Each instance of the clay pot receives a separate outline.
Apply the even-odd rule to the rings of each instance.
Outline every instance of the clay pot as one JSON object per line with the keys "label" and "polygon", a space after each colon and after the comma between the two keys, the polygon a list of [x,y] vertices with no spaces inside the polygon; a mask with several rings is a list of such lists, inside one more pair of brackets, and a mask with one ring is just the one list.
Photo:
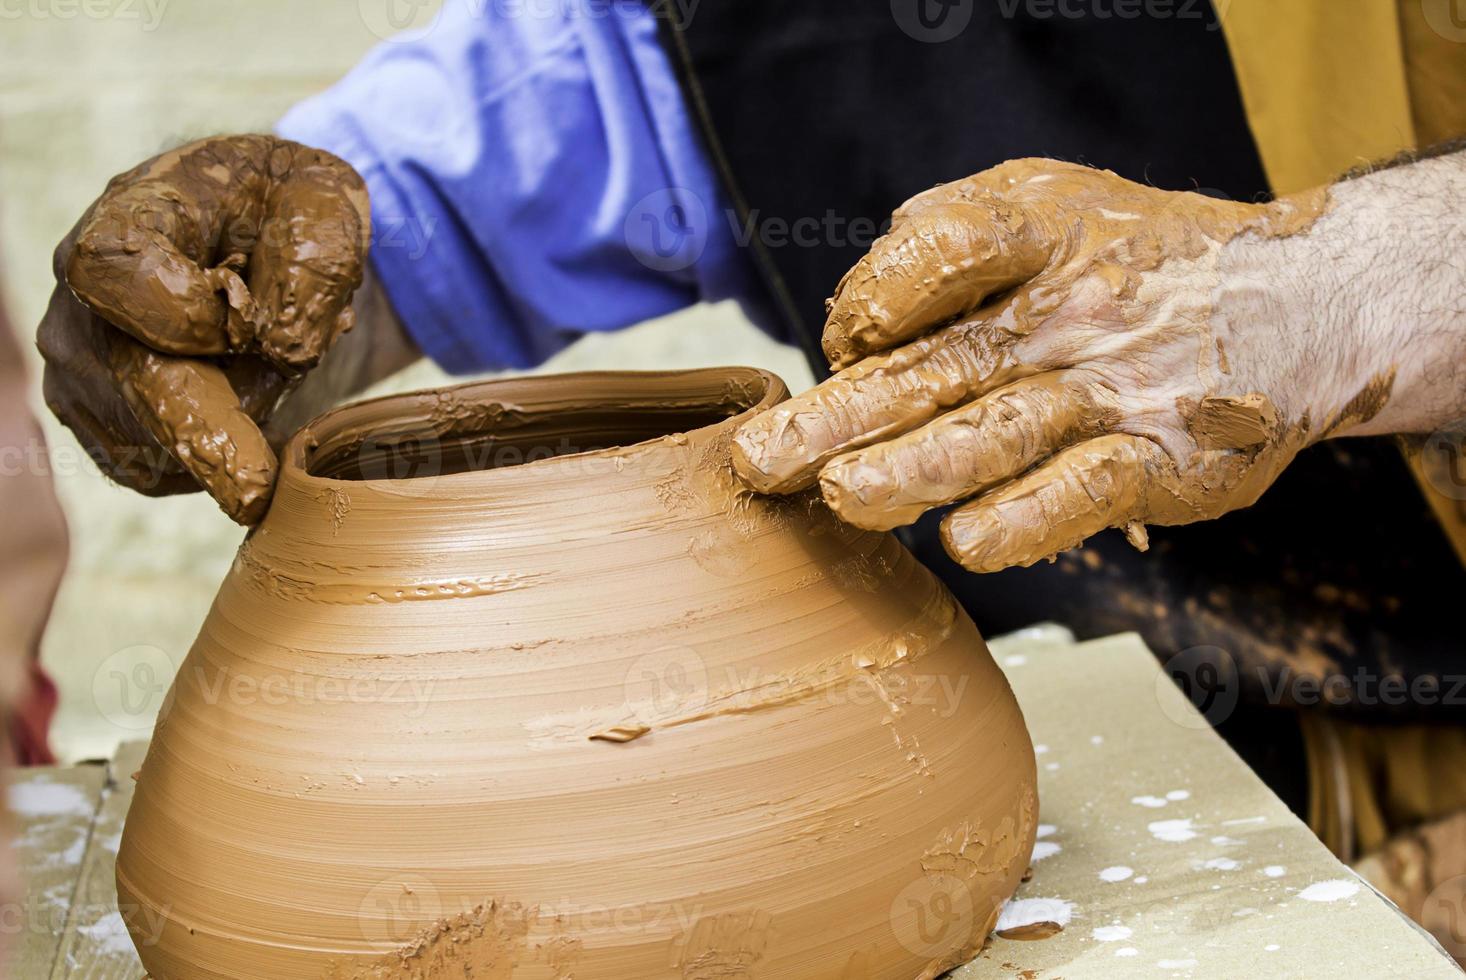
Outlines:
{"label": "clay pot", "polygon": [[288,443],[271,512],[245,542],[177,679],[141,773],[117,863],[120,905],[153,980],[355,978],[908,978],[932,976],[977,951],[1029,861],[1036,821],[1033,751],[1013,695],[967,615],[894,538],[840,525],[816,497],[761,498],[738,487],[727,460],[736,424],[787,396],[779,379],[751,368],[657,374],[591,374],[496,381],[357,404],[319,418]]}

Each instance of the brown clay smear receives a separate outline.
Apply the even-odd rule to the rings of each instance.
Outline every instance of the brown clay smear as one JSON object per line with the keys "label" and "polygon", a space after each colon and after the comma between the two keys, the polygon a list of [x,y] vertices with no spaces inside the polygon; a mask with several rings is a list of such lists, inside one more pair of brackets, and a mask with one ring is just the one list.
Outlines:
{"label": "brown clay smear", "polygon": [[1254,392],[1241,396],[1206,396],[1187,419],[1188,429],[1198,445],[1207,449],[1246,449],[1275,439],[1280,425],[1277,409],[1266,395]]}
{"label": "brown clay smear", "polygon": [[[765,498],[747,493],[732,476],[727,450],[735,426],[784,397],[778,379],[746,368],[721,371],[512,379],[355,405],[310,424],[285,450],[271,510],[246,543],[177,681],[142,770],[117,865],[121,901],[163,931],[139,953],[156,980],[461,980],[465,977],[633,980],[803,980],[811,963],[856,964],[865,980],[905,980],[970,955],[990,926],[976,911],[947,950],[912,952],[917,912],[892,903],[929,879],[930,851],[948,841],[955,875],[970,876],[973,909],[994,910],[1017,886],[1035,837],[1034,758],[1015,701],[967,616],[895,539],[838,523],[815,497]],[[368,601],[386,586],[483,581],[526,583],[427,601]],[[706,568],[690,544],[712,533],[729,562]],[[410,461],[417,476],[382,478]]]}
{"label": "brown clay smear", "polygon": [[1374,377],[1338,412],[1337,416],[1326,423],[1323,429],[1325,435],[1341,431],[1370,421],[1386,406],[1393,392],[1397,369],[1392,368],[1387,372]]}
{"label": "brown clay smear", "polygon": [[495,902],[489,902],[465,913],[443,919],[429,927],[400,949],[363,968],[347,967],[344,972],[333,969],[327,980],[431,980],[447,977],[461,977],[476,980],[511,980],[520,961],[526,958],[527,933],[533,916],[521,908],[507,908]]}
{"label": "brown clay smear", "polygon": [[1049,938],[1063,931],[1063,926],[1058,923],[1050,921],[1041,921],[1003,930],[996,933],[998,937],[1009,940],[1026,941],[1035,941]]}

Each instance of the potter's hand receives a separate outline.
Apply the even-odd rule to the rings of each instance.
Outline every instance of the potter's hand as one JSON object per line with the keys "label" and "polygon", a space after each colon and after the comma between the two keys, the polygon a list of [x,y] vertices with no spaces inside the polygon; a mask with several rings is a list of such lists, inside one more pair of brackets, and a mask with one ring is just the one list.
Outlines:
{"label": "potter's hand", "polygon": [[57,286],[37,336],[46,364],[43,390],[48,404],[113,479],[148,494],[164,494],[204,488],[240,523],[253,523],[263,515],[272,488],[277,459],[262,428],[328,348],[353,325],[352,295],[361,282],[370,226],[366,187],[350,165],[327,153],[269,136],[253,135],[208,139],[166,152],[115,178],[55,252]]}
{"label": "potter's hand", "polygon": [[957,561],[976,572],[1034,563],[1109,527],[1124,527],[1132,543],[1145,547],[1145,523],[1178,524],[1209,518],[1252,503],[1304,445],[1372,416],[1389,394],[1389,382],[1353,362],[1359,344],[1322,321],[1324,284],[1302,281],[1296,255],[1323,251],[1307,231],[1330,200],[1322,190],[1260,206],[1140,186],[1107,172],[1046,160],[1019,160],[916,197],[896,212],[892,230],[844,277],[830,306],[823,346],[840,374],[748,423],[735,439],[734,464],[745,483],[762,492],[788,492],[819,480],[826,501],[848,523],[879,530],[909,523],[930,508],[972,498],[943,522],[943,542]]}

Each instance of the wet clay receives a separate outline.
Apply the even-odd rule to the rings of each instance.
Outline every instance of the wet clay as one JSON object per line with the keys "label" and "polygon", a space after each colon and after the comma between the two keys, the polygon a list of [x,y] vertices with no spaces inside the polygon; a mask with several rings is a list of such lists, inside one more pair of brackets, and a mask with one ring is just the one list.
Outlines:
{"label": "wet clay", "polygon": [[1137,274],[1159,268],[1167,260],[1193,258],[1244,233],[1265,237],[1290,236],[1308,228],[1327,207],[1328,193],[1320,189],[1259,206],[1192,193],[1169,192],[1127,181],[1110,172],[1038,158],[1016,159],[964,180],[942,185],[907,201],[893,216],[892,227],[841,281],[831,299],[823,343],[832,367],[844,368],[979,308],[988,299],[1042,276],[1042,288],[1013,298],[1028,320],[1055,311],[1080,277],[1095,273],[1107,281],[1117,296],[1135,292]]}
{"label": "wet clay", "polygon": [[995,934],[1000,938],[1019,941],[1036,941],[1051,938],[1063,931],[1063,926],[1058,923],[1050,921],[1040,921],[1002,930]]}
{"label": "wet clay", "polygon": [[1267,442],[1276,437],[1280,424],[1277,409],[1266,395],[1254,392],[1241,396],[1206,396],[1187,419],[1188,429],[1199,446],[1211,449],[1246,449]]}
{"label": "wet clay", "polygon": [[[891,537],[839,523],[816,496],[757,497],[736,482],[728,458],[734,429],[786,396],[777,378],[748,368],[663,374],[597,374],[505,380],[361,403],[317,419],[286,445],[270,511],[246,541],[172,689],[141,773],[118,859],[119,901],[136,936],[161,935],[138,951],[154,980],[344,980],[596,977],[617,980],[838,976],[874,980],[934,977],[975,954],[1028,865],[1038,818],[1032,748],[1012,694],[972,624],[944,588]],[[937,941],[924,926],[938,899],[946,916]]]}
{"label": "wet clay", "polygon": [[[865,528],[883,530],[911,523],[926,510],[977,497],[948,517],[942,532],[949,552],[970,570],[989,571],[1049,558],[1107,527],[1122,527],[1137,548],[1146,545],[1145,523],[1185,523],[1251,503],[1300,447],[1320,436],[1306,415],[1286,416],[1261,392],[1236,390],[1226,343],[1210,326],[1221,250],[1237,238],[1284,239],[1310,228],[1329,204],[1326,189],[1258,205],[1157,190],[1091,168],[1042,160],[1019,160],[918,196],[896,213],[892,229],[841,282],[831,303],[824,342],[837,376],[752,421],[735,438],[732,457],[741,480],[762,493],[796,492],[816,482],[839,518]],[[1170,387],[1205,392],[1188,402],[1176,395],[1153,395]],[[1177,348],[1189,352],[1181,364],[1165,361]],[[1159,375],[1141,374],[1154,361]],[[1175,421],[1156,421],[1161,408]]]}
{"label": "wet clay", "polygon": [[241,523],[253,523],[263,514],[276,465],[275,455],[255,424],[353,323],[351,295],[360,284],[371,225],[365,185],[349,165],[330,154],[268,135],[208,139],[166,152],[115,178],[79,225],[65,269],[65,283],[81,302],[117,330],[103,336],[106,364],[137,420]]}

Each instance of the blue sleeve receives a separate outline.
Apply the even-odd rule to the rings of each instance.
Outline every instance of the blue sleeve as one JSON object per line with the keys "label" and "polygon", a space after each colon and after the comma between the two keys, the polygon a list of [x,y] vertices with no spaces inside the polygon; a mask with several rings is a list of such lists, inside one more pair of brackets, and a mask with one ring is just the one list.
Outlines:
{"label": "blue sleeve", "polygon": [[373,207],[373,265],[407,330],[433,360],[453,372],[532,366],[586,332],[614,330],[703,301],[737,298],[760,321],[751,261],[736,244],[734,219],[702,146],[649,12],[639,5],[570,0],[547,4],[505,4],[450,0],[438,21],[423,33],[382,43],[333,88],[293,108],[276,127],[281,136],[332,151],[354,165],[367,182]]}

